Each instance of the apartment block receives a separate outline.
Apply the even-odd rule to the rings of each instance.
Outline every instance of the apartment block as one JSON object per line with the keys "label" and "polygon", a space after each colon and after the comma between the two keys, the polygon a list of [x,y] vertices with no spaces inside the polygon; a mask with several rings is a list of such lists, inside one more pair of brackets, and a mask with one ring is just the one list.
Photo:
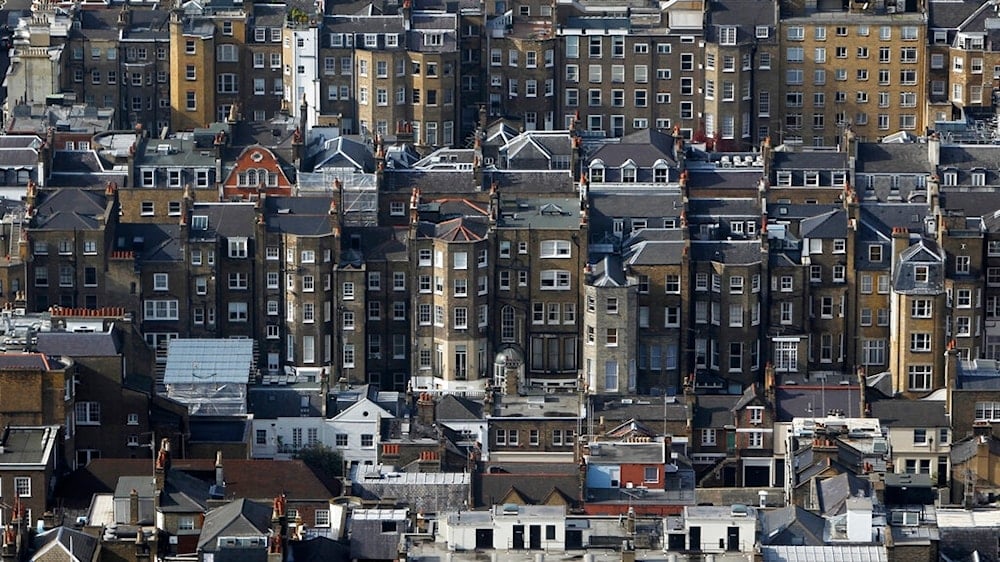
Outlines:
{"label": "apartment block", "polygon": [[905,3],[864,4],[853,2],[828,10],[813,3],[806,8],[783,4],[785,14],[780,23],[780,42],[784,92],[781,134],[777,135],[777,144],[804,144],[810,146],[837,146],[843,142],[843,132],[849,125],[860,139],[874,141],[898,130],[922,132],[925,124],[922,108],[925,102],[925,63],[926,27],[924,9],[908,9]]}

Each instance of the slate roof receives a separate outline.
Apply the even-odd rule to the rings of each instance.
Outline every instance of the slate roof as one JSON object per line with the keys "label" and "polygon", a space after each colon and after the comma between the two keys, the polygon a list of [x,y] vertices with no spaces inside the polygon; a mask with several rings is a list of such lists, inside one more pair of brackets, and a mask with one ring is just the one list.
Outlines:
{"label": "slate roof", "polygon": [[823,533],[825,526],[825,519],[799,506],[793,505],[771,510],[761,510],[758,515],[761,522],[761,529],[762,543],[770,545],[802,545],[819,546],[824,544]]}
{"label": "slate roof", "polygon": [[368,173],[374,172],[376,165],[374,155],[367,145],[354,139],[342,136],[326,141],[323,151],[315,156],[315,169],[320,170],[326,168],[351,168]]}
{"label": "slate roof", "polygon": [[188,425],[190,436],[190,442],[213,443],[235,443],[244,444],[249,435],[250,420],[240,417],[223,417],[217,418],[205,416],[197,416],[192,418]]}
{"label": "slate roof", "polygon": [[79,27],[74,25],[70,27],[69,37],[76,40],[87,39],[93,40],[98,39],[113,40],[118,38],[117,24],[119,11],[111,9],[101,10],[79,10],[76,15],[76,21],[80,23]]}
{"label": "slate roof", "polygon": [[631,420],[645,421],[650,424],[657,422],[663,422],[665,415],[667,420],[674,421],[683,421],[687,419],[688,405],[682,401],[682,397],[668,397],[666,406],[663,397],[644,397],[626,402],[617,397],[606,397],[602,399],[595,396],[592,403],[592,408],[595,415],[603,416],[609,424],[619,423]]}
{"label": "slate roof", "polygon": [[333,224],[329,212],[333,198],[320,196],[301,196],[299,197],[266,197],[265,202],[266,223],[268,231],[286,233],[301,236],[323,236],[333,233]]}
{"label": "slate roof", "polygon": [[38,230],[96,230],[99,226],[98,217],[104,214],[107,203],[107,199],[103,192],[77,189],[58,189],[54,191],[44,191],[40,193],[40,202],[37,213],[32,222],[31,228]]}
{"label": "slate roof", "polygon": [[77,357],[102,357],[118,356],[121,352],[121,343],[116,332],[92,333],[52,332],[39,332],[37,338],[36,351],[47,355]]}
{"label": "slate roof", "polygon": [[631,265],[668,265],[681,263],[684,249],[686,245],[684,241],[641,241],[630,246],[625,257],[627,263]]}
{"label": "slate roof", "polygon": [[400,191],[408,193],[414,188],[420,189],[425,196],[437,193],[474,193],[482,190],[482,185],[475,174],[469,171],[439,170],[430,171],[405,169],[385,169],[382,186],[386,192]]}
{"label": "slate roof", "polygon": [[714,428],[721,429],[726,425],[733,425],[734,419],[732,408],[741,400],[741,395],[697,395],[694,410],[693,427],[698,429],[705,428]]}
{"label": "slate roof", "polygon": [[486,468],[481,477],[481,484],[475,491],[475,507],[494,505],[506,495],[512,487],[516,487],[521,496],[530,503],[540,503],[555,489],[568,498],[578,498],[580,494],[580,476],[579,467],[574,463],[494,463]]}
{"label": "slate roof", "polygon": [[610,254],[605,256],[602,260],[593,265],[593,277],[589,280],[589,284],[595,287],[624,287],[628,286],[628,281],[623,270],[621,257],[614,254]]}
{"label": "slate roof", "polygon": [[138,9],[134,6],[131,6],[131,24],[126,31],[125,38],[134,33],[147,40],[151,38],[164,39],[169,39],[169,32],[167,28],[169,17],[169,11],[162,9]]}
{"label": "slate roof", "polygon": [[392,560],[398,557],[400,537],[401,532],[406,529],[405,520],[399,521],[392,531],[387,531],[382,527],[383,520],[373,520],[352,518],[350,522],[350,555],[352,560]]}
{"label": "slate roof", "polygon": [[870,495],[870,484],[865,480],[850,472],[844,472],[833,477],[816,480],[816,486],[820,512],[827,517],[845,513],[847,500],[851,498]]}
{"label": "slate roof", "polygon": [[[63,558],[55,554],[48,554],[52,548],[65,552],[69,560],[80,561],[88,561],[94,559],[98,546],[98,539],[87,534],[64,526],[60,526],[41,533],[34,538],[34,547],[36,554],[41,554],[43,560],[54,560]],[[42,554],[42,550],[47,553]]]}
{"label": "slate roof", "polygon": [[759,202],[752,198],[717,198],[693,197],[688,200],[687,215],[690,220],[700,217],[759,217],[761,213],[761,206]]}
{"label": "slate roof", "polygon": [[984,146],[958,145],[941,146],[940,153],[940,162],[939,166],[941,169],[956,168],[966,170],[978,168],[989,170],[1000,170],[1000,147],[989,145]]}
{"label": "slate roof", "polygon": [[928,148],[926,143],[916,143],[888,144],[863,142],[858,144],[858,150],[855,165],[855,173],[866,174],[908,174],[921,173],[929,175],[937,172],[928,160]]}
{"label": "slate roof", "polygon": [[304,540],[291,541],[287,544],[290,552],[289,558],[297,562],[319,562],[342,561],[350,560],[350,551],[349,546],[324,536],[308,537]]}
{"label": "slate roof", "polygon": [[[943,252],[934,241],[921,238],[903,251],[898,258],[899,265],[894,269],[892,283],[894,290],[911,294],[937,294],[944,290],[944,257]],[[916,282],[914,264],[928,265],[928,282]]]}
{"label": "slate roof", "polygon": [[2,443],[5,451],[0,459],[0,465],[4,465],[9,469],[11,465],[39,465],[47,463],[51,457],[52,450],[51,446],[55,439],[53,432],[58,431],[58,426],[8,426],[3,430]]}
{"label": "slate roof", "polygon": [[435,405],[435,419],[443,421],[476,421],[484,419],[483,415],[484,411],[483,404],[477,401],[451,394],[445,394]]}
{"label": "slate roof", "polygon": [[815,216],[803,219],[800,224],[800,237],[805,238],[829,239],[842,238],[847,238],[847,228],[848,224],[846,211],[834,209]]}
{"label": "slate roof", "polygon": [[807,385],[783,385],[776,387],[775,396],[776,421],[790,421],[796,417],[813,417],[825,414],[822,410],[825,405],[827,411],[835,409],[844,411],[849,416],[858,414],[860,407],[860,390],[857,385],[832,385],[828,384],[824,387],[814,383]]}
{"label": "slate roof", "polygon": [[871,403],[871,417],[878,418],[884,426],[894,427],[919,428],[949,427],[950,423],[946,414],[945,403],[941,401],[917,400],[879,400]]}
{"label": "slate roof", "polygon": [[505,154],[509,158],[513,160],[522,159],[534,159],[542,157],[548,159],[558,155],[569,156],[573,153],[572,139],[568,131],[526,131],[513,138],[500,148],[500,152]]}
{"label": "slate roof", "polygon": [[[324,397],[314,388],[275,387],[254,385],[249,388],[248,395],[248,412],[252,414],[255,419],[275,419],[281,417],[300,417],[306,410],[309,417],[317,417],[321,415]],[[302,406],[302,398],[306,398],[308,405],[304,410]],[[333,412],[332,406],[328,411]]]}
{"label": "slate roof", "polygon": [[42,371],[55,370],[64,368],[63,364],[53,358],[48,357],[40,353],[8,353],[0,354],[0,370],[8,371],[15,370],[33,370]]}
{"label": "slate roof", "polygon": [[124,241],[125,246],[115,246],[119,250],[134,250],[141,261],[165,262],[174,262],[184,260],[180,242],[180,225],[168,224],[140,223],[121,223],[117,230],[118,239]]}
{"label": "slate roof", "polygon": [[758,182],[763,176],[763,169],[729,170],[706,170],[694,168],[689,170],[688,187],[694,192],[700,189],[740,189],[745,190],[758,188]]}
{"label": "slate roof", "polygon": [[42,142],[38,136],[32,135],[2,135],[0,138],[0,149],[21,148],[37,148]]}
{"label": "slate roof", "polygon": [[977,10],[982,7],[988,5],[978,0],[930,0],[928,3],[928,27],[933,28],[956,29]]}
{"label": "slate roof", "polygon": [[691,241],[691,248],[692,260],[706,262],[710,261],[724,263],[728,265],[742,265],[758,263],[763,259],[760,242],[756,240],[742,241]]}
{"label": "slate roof", "polygon": [[208,216],[208,230],[197,230],[189,227],[189,234],[192,239],[210,239],[216,236],[231,237],[241,237],[254,238],[255,210],[253,203],[227,203],[195,203],[192,213],[193,216],[202,215]]}
{"label": "slate roof", "polygon": [[483,178],[482,183],[484,190],[495,183],[503,195],[515,194],[532,194],[556,196],[560,194],[573,195],[576,189],[572,173],[567,170],[511,170],[490,168],[483,171]]}
{"label": "slate roof", "polygon": [[790,152],[781,152],[775,151],[772,155],[772,169],[777,170],[836,170],[848,168],[848,154],[844,152],[822,151]]}
{"label": "slate roof", "polygon": [[473,242],[483,240],[487,234],[488,226],[484,220],[479,220],[463,217],[446,220],[440,223],[433,223],[421,222],[418,226],[418,236],[443,240],[449,242]]}
{"label": "slate roof", "polygon": [[651,168],[656,161],[662,159],[673,165],[675,161],[673,152],[675,139],[672,135],[656,129],[644,129],[622,137],[618,143],[605,143],[591,155],[588,164],[596,160],[601,160],[607,168],[616,168],[622,166],[626,161],[631,160],[640,168]]}
{"label": "slate roof", "polygon": [[260,536],[269,534],[272,506],[263,502],[258,502],[246,499],[237,499],[221,507],[214,509],[206,514],[198,542],[198,549],[207,552],[215,552],[219,549],[216,541],[221,536]]}

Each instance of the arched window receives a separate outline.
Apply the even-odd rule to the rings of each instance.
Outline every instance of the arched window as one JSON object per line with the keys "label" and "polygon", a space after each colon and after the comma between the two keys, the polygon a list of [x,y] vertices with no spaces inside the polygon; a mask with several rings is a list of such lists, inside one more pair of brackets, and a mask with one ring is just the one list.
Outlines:
{"label": "arched window", "polygon": [[514,341],[516,337],[516,317],[514,308],[509,305],[503,307],[501,314],[501,341]]}

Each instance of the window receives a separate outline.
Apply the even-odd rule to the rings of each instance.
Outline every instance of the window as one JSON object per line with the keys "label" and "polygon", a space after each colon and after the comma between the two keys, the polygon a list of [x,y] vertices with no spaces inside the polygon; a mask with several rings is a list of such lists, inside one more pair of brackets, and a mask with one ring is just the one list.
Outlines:
{"label": "window", "polygon": [[248,318],[248,306],[246,302],[228,302],[228,317],[230,322],[247,322]]}
{"label": "window", "polygon": [[956,293],[956,306],[959,308],[971,308],[972,304],[972,289],[959,289]]}
{"label": "window", "polygon": [[798,349],[798,341],[775,341],[775,369],[782,372],[789,371],[796,371],[798,361],[797,357]]}
{"label": "window", "polygon": [[229,250],[228,254],[230,258],[247,258],[247,245],[248,241],[247,238],[241,237],[236,238],[229,238],[228,245]]}
{"label": "window", "polygon": [[178,300],[144,300],[144,320],[178,320]]}
{"label": "window", "polygon": [[77,425],[100,425],[100,402],[77,402],[75,405],[75,421]]}
{"label": "window", "polygon": [[540,275],[540,290],[570,290],[570,272],[562,270],[543,270]]}
{"label": "window", "polygon": [[931,389],[931,383],[932,365],[910,365],[908,368],[908,389],[915,391],[925,391]]}
{"label": "window", "polygon": [[15,492],[18,497],[31,497],[32,493],[31,488],[31,477],[15,477],[14,482]]}
{"label": "window", "polygon": [[675,274],[668,274],[665,279],[665,292],[669,294],[680,294],[680,276]]}
{"label": "window", "polygon": [[701,429],[701,446],[715,446],[717,442],[717,429]]}
{"label": "window", "polygon": [[618,332],[617,328],[606,328],[606,345],[609,347],[614,347],[618,346]]}
{"label": "window", "polygon": [[931,351],[931,333],[910,333],[910,349],[914,352],[924,352]]}
{"label": "window", "polygon": [[541,258],[566,258],[570,257],[570,245],[569,240],[542,240],[541,247]]}

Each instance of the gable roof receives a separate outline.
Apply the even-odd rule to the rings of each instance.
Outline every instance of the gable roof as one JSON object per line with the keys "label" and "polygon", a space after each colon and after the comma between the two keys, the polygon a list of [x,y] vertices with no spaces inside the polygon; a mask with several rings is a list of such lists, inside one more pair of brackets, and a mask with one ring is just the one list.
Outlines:
{"label": "gable roof", "polygon": [[208,512],[205,517],[198,542],[198,549],[211,552],[217,549],[216,541],[221,535],[232,536],[255,536],[268,535],[270,530],[269,526],[273,507],[264,503],[241,498]]}
{"label": "gable roof", "polygon": [[[318,477],[302,460],[230,459],[224,459],[223,466],[227,497],[244,497],[256,499],[268,499],[284,493],[289,501],[325,501],[341,492],[339,482],[335,481],[328,482]],[[58,495],[70,503],[87,506],[93,494],[114,492],[120,476],[152,476],[152,467],[149,459],[118,459],[103,458],[95,459],[60,482]],[[202,485],[206,498],[209,486],[215,482],[215,459],[173,459],[167,475],[167,490],[172,483],[178,491],[190,496],[200,502],[202,495],[198,490]],[[196,480],[173,481],[178,472]]]}
{"label": "gable roof", "polygon": [[479,402],[452,394],[446,394],[435,404],[435,419],[445,421],[478,421],[483,420],[483,405]]}
{"label": "gable roof", "polygon": [[32,221],[31,229],[60,230],[96,230],[100,225],[97,218],[104,215],[107,205],[107,199],[103,192],[67,188],[43,193],[36,215]]}
{"label": "gable roof", "polygon": [[[382,419],[390,419],[395,417],[394,415],[369,398],[365,397],[359,399],[355,402],[337,414],[333,419],[336,420],[342,420],[353,417],[360,411],[362,416],[374,420],[377,418]],[[370,416],[368,409],[373,409],[377,416]]]}
{"label": "gable roof", "polygon": [[50,560],[62,558],[61,556],[49,554],[53,549],[64,552],[74,561],[87,562],[93,559],[98,547],[98,542],[96,538],[79,531],[64,526],[60,526],[35,536],[34,544],[36,551],[32,558],[34,560]]}
{"label": "gable roof", "polygon": [[825,544],[823,537],[825,525],[825,519],[799,506],[792,505],[772,510],[760,511],[762,543],[773,545],[802,545],[819,546]]}

